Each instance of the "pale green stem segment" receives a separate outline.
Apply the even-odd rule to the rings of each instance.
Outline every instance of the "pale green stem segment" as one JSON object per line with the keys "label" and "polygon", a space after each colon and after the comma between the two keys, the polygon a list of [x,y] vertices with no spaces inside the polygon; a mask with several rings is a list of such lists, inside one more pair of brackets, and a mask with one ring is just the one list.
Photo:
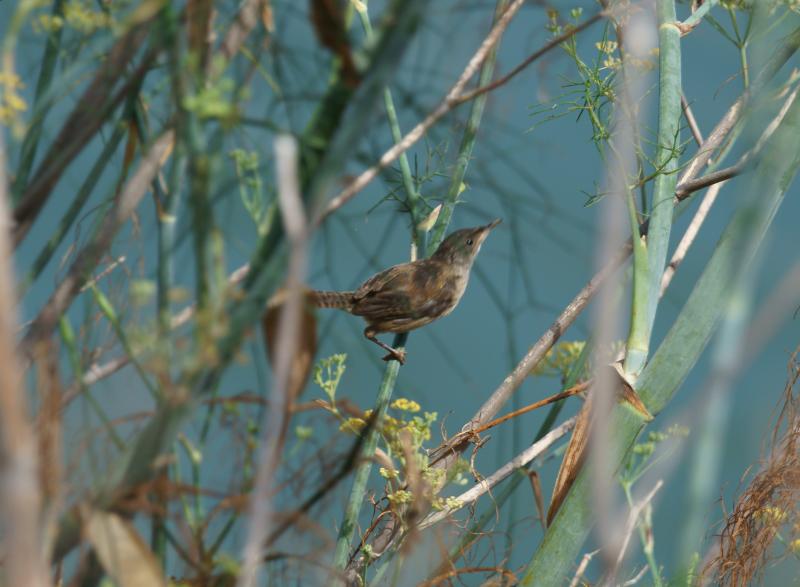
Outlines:
{"label": "pale green stem segment", "polygon": [[[419,209],[420,194],[412,173],[407,152],[403,152],[399,157],[399,161],[403,185],[407,195],[412,223],[412,235],[418,251],[424,251],[425,233],[419,226],[422,216]],[[386,113],[394,143],[398,143],[402,140],[403,134],[400,126],[392,93],[388,85],[384,91],[384,102]],[[364,0],[364,10],[358,10],[366,36],[367,42],[372,42],[374,37],[372,25],[367,8],[367,1]]]}
{"label": "pale green stem segment", "polygon": [[[759,161],[747,190],[743,192],[748,197],[735,213],[718,243],[714,253],[683,309],[662,343],[637,380],[636,389],[650,412],[655,415],[665,407],[695,364],[706,346],[727,304],[734,286],[751,262],[800,165],[800,103],[795,102]],[[591,476],[584,470],[578,477],[525,572],[521,584],[545,587],[562,585],[566,577],[570,574],[593,522],[591,507]],[[616,433],[609,460],[617,465],[623,461],[645,423],[633,411],[618,404],[612,413],[608,428]]]}
{"label": "pale green stem segment", "polygon": [[706,14],[715,6],[719,3],[719,0],[707,0],[701,4],[682,24],[687,27],[693,27],[697,26]]}
{"label": "pale green stem segment", "polygon": [[659,173],[655,179],[651,205],[646,247],[647,251],[647,267],[640,258],[635,258],[633,279],[634,289],[625,371],[634,379],[640,374],[647,360],[651,335],[660,294],[660,284],[667,256],[673,216],[673,201],[677,179],[681,108],[681,65],[680,32],[677,26],[674,0],[658,0],[657,7],[659,34],[659,119],[655,162]]}

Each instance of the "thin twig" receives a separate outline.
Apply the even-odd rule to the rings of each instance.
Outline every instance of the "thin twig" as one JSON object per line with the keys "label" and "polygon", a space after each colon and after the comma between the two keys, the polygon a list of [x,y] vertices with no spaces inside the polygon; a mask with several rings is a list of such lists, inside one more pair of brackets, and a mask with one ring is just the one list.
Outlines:
{"label": "thin twig", "polygon": [[493,420],[474,429],[464,430],[455,435],[442,445],[431,451],[431,457],[430,466],[434,465],[456,449],[462,443],[467,441],[475,436],[507,421],[529,412],[575,395],[584,391],[591,385],[591,381],[584,381],[562,392],[555,394],[514,411],[499,418]]}
{"label": "thin twig", "polygon": [[569,587],[578,587],[579,584],[587,568],[589,563],[594,556],[600,552],[599,549],[585,554],[582,558],[576,570]]}
{"label": "thin twig", "polygon": [[610,570],[605,580],[602,585],[612,585],[624,559],[627,548],[638,521],[639,517],[644,510],[650,503],[658,491],[663,485],[663,480],[659,479],[651,490],[646,494],[644,498],[632,506],[624,529],[623,539],[618,552],[614,566]]}
{"label": "thin twig", "polygon": [[589,27],[600,20],[608,16],[608,12],[604,10],[593,15],[579,25],[573,27],[569,27],[566,31],[550,40],[543,46],[525,59],[508,73],[489,84],[480,87],[464,93],[456,99],[456,105],[469,101],[480,95],[492,91],[505,84],[535,61],[551,50],[578,33]]}
{"label": "thin twig", "polygon": [[682,92],[681,97],[681,105],[684,116],[687,122],[693,137],[698,146],[701,147],[704,141],[702,134],[692,111],[689,103],[684,94]]}
{"label": "thin twig", "polygon": [[466,505],[473,503],[479,498],[516,470],[525,466],[543,453],[559,439],[563,437],[574,426],[575,418],[571,418],[552,430],[547,434],[489,476],[483,479],[470,489],[455,498],[459,504],[455,507],[448,507],[427,516],[419,525],[420,530],[427,528],[439,522]]}
{"label": "thin twig", "polygon": [[795,88],[786,99],[779,112],[766,128],[752,149],[743,155],[736,165],[694,180],[687,181],[676,188],[676,198],[680,200],[688,196],[687,190],[702,189],[704,180],[716,179],[707,183],[714,183],[706,194],[687,228],[662,276],[661,293],[662,297],[668,287],[678,267],[684,260],[699,231],[725,182],[729,178],[739,174],[751,160],[757,157],[769,138],[779,126],[798,94],[799,88]]}
{"label": "thin twig", "polygon": [[723,183],[730,179],[739,175],[743,172],[745,166],[740,163],[721,170],[710,173],[698,178],[686,181],[677,186],[675,193],[675,198],[679,201],[686,199],[690,194],[713,185]]}
{"label": "thin twig", "polygon": [[[424,119],[391,148],[382,155],[377,163],[363,172],[330,201],[318,220],[321,221],[350,200],[367,185],[386,167],[417,142],[434,124],[452,109],[468,99],[464,93],[464,89],[475,74],[505,31],[513,18],[524,3],[524,0],[514,0],[498,20],[471,59],[459,78],[436,108]],[[568,31],[547,43],[542,49],[531,56],[518,71],[513,71],[508,80],[547,52],[595,21],[591,19],[588,24]],[[498,86],[490,84],[484,88],[479,88],[471,99]],[[600,13],[596,16],[598,20],[605,13]]]}
{"label": "thin twig", "polygon": [[270,496],[270,490],[280,460],[286,427],[284,419],[288,417],[288,388],[291,371],[292,360],[298,349],[300,326],[302,316],[303,294],[302,281],[306,272],[309,232],[300,192],[297,145],[294,138],[280,135],[275,142],[278,194],[285,231],[290,244],[290,257],[286,288],[287,301],[279,319],[274,378],[266,424],[263,429],[266,437],[262,442],[261,461],[258,468],[255,485],[250,498],[251,521],[245,546],[242,570],[237,583],[238,587],[251,587],[257,584],[258,569],[262,558],[263,545],[271,530],[273,511]]}

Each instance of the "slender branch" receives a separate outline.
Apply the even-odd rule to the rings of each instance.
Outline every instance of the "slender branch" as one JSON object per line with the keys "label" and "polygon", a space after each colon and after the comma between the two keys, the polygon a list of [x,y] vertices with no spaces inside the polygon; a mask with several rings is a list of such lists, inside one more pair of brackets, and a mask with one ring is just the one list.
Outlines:
{"label": "slender branch", "polygon": [[250,499],[250,525],[244,551],[244,562],[237,583],[238,587],[254,587],[257,583],[258,570],[262,556],[262,549],[273,523],[273,509],[270,497],[270,490],[280,460],[287,422],[283,421],[289,416],[287,407],[290,400],[288,391],[293,359],[298,350],[300,326],[302,318],[303,294],[302,281],[306,272],[308,243],[310,237],[299,187],[298,151],[295,139],[281,135],[275,142],[278,194],[285,230],[291,247],[287,283],[287,300],[279,319],[274,378],[266,424],[263,429],[265,437],[262,442],[261,456],[255,483]]}
{"label": "slender branch", "polygon": [[593,15],[583,22],[573,27],[569,27],[566,31],[550,40],[543,46],[525,59],[508,73],[489,84],[474,89],[464,93],[456,98],[456,105],[469,101],[480,95],[490,92],[504,85],[534,62],[548,52],[573,36],[589,27],[600,20],[607,17],[609,13],[604,10]]}
{"label": "slender branch", "polygon": [[627,548],[634,531],[640,515],[653,499],[655,495],[663,485],[663,480],[659,479],[651,490],[638,502],[631,507],[625,526],[623,535],[624,537],[621,545],[614,565],[601,585],[612,585],[621,566],[624,559]]}
{"label": "slender branch", "polygon": [[750,161],[757,157],[769,138],[779,126],[798,94],[799,88],[795,88],[786,99],[779,112],[766,128],[760,137],[753,149],[744,154],[738,163],[734,166],[679,185],[676,191],[676,198],[680,200],[688,196],[690,192],[713,184],[702,201],[679,243],[662,277],[660,295],[663,295],[672,279],[677,268],[683,261],[707,216],[726,180],[739,174]]}
{"label": "slender branch", "polygon": [[578,587],[589,564],[592,558],[600,552],[600,549],[590,552],[586,553],[582,558],[570,583],[569,587]]}
{"label": "slender branch", "polygon": [[565,390],[528,405],[473,429],[464,430],[455,435],[442,445],[431,451],[430,467],[434,465],[451,453],[461,445],[471,440],[481,433],[516,417],[581,393],[589,388],[591,381],[584,381]]}
{"label": "slender branch", "polygon": [[716,184],[723,183],[730,179],[739,175],[743,172],[745,166],[740,163],[721,170],[710,173],[701,177],[684,182],[677,186],[674,193],[677,200],[681,201],[687,198],[690,194]]}
{"label": "slender branch", "polygon": [[704,141],[703,137],[690,105],[683,92],[681,95],[681,105],[683,113],[694,139],[698,147],[701,147]]}
{"label": "slender branch", "polygon": [[[513,18],[524,3],[524,0],[514,0],[498,20],[468,63],[461,75],[436,108],[401,140],[383,154],[377,163],[363,172],[335,197],[331,199],[317,221],[321,221],[349,201],[378,175],[380,171],[390,164],[413,145],[440,119],[457,105],[466,86],[479,69],[503,34]],[[555,43],[549,49],[559,45]]]}
{"label": "slender branch", "polygon": [[16,349],[17,304],[14,283],[14,272],[11,266],[12,249],[10,238],[9,196],[7,186],[3,133],[0,131],[0,373],[0,486],[0,511],[5,529],[3,555],[4,578],[8,585],[43,587],[51,584],[41,542],[40,513],[42,499],[38,476],[37,448],[33,429],[28,418],[28,408],[23,385],[23,370]]}
{"label": "slender branch", "polygon": [[466,505],[473,503],[480,497],[519,468],[524,467],[534,459],[542,454],[559,439],[568,433],[576,423],[574,417],[567,420],[547,434],[489,476],[481,480],[474,486],[457,497],[458,505],[454,507],[449,507],[437,512],[430,514],[420,522],[419,529],[423,530],[443,520]]}

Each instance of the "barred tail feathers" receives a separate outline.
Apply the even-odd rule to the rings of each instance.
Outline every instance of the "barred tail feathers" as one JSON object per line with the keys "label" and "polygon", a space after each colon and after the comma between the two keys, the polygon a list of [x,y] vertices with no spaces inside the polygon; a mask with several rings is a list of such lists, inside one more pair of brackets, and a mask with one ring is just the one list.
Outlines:
{"label": "barred tail feathers", "polygon": [[347,311],[351,310],[354,302],[354,292],[350,291],[338,292],[340,291],[324,291],[312,290],[309,296],[310,300],[316,307],[323,308],[337,308]]}

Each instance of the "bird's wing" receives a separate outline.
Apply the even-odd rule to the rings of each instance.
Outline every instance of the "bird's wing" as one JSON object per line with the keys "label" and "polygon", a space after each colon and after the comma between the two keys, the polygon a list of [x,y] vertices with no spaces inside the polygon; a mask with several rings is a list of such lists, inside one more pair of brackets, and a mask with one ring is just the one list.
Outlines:
{"label": "bird's wing", "polygon": [[363,316],[368,319],[372,318],[389,319],[397,317],[407,316],[411,308],[411,301],[407,293],[412,284],[409,283],[411,273],[404,264],[391,267],[375,275],[369,279],[355,292],[354,299],[353,314]]}

